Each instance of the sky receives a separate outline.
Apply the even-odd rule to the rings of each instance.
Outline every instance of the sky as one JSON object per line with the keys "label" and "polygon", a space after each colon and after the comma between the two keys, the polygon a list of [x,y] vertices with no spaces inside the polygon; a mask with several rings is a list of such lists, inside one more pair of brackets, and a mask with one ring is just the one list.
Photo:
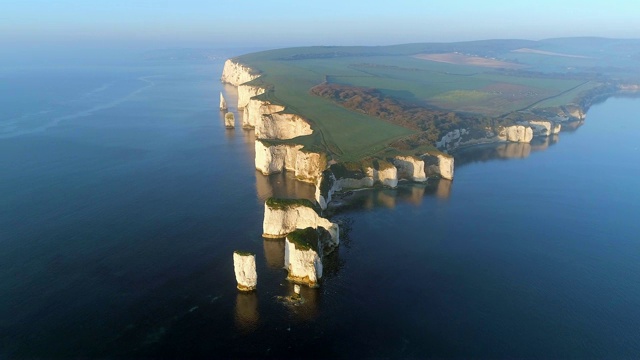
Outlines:
{"label": "sky", "polygon": [[274,47],[308,45],[382,45],[419,42],[440,42],[503,38],[540,39],[553,37],[586,36],[640,38],[640,2],[636,0],[611,0],[607,1],[581,0],[494,1],[436,0],[373,0],[365,1],[331,0],[318,1],[308,0],[289,1],[285,0],[152,0],[2,0],[0,7],[0,46],[126,46],[147,49],[173,47]]}

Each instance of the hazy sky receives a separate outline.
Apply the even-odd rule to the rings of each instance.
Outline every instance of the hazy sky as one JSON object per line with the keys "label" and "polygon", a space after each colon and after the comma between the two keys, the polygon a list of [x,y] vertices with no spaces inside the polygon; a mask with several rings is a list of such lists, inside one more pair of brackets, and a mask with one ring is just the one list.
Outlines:
{"label": "hazy sky", "polygon": [[535,39],[568,36],[640,37],[640,2],[636,0],[595,1],[591,0],[483,1],[441,0],[386,0],[352,1],[346,0],[300,1],[270,0],[257,1],[247,0],[100,0],[3,0],[0,9],[0,46],[13,45],[115,44],[122,43],[146,48],[172,46],[239,46],[336,45],[359,44],[367,45],[433,41],[450,41],[495,38],[518,38]]}

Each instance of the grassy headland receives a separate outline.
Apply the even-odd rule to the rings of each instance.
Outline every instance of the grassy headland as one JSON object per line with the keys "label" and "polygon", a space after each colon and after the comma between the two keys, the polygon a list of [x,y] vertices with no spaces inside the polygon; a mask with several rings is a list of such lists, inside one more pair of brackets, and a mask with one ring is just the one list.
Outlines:
{"label": "grassy headland", "polygon": [[556,113],[564,106],[586,107],[594,98],[611,95],[616,90],[616,84],[640,83],[640,40],[594,39],[576,38],[537,41],[515,40],[495,40],[455,43],[412,44],[380,47],[312,47],[280,49],[244,55],[234,59],[260,72],[262,76],[252,82],[267,89],[261,98],[286,107],[285,112],[296,114],[310,121],[315,134],[291,140],[310,149],[324,151],[339,161],[357,161],[378,154],[400,151],[433,149],[434,142],[451,129],[464,127],[481,132],[486,128]]}

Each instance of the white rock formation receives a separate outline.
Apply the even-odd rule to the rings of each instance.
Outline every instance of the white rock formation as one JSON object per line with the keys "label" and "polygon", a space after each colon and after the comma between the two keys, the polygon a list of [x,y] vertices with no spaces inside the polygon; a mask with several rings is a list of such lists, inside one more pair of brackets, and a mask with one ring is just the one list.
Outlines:
{"label": "white rock formation", "polygon": [[276,113],[284,110],[284,106],[276,105],[272,104],[266,101],[254,99],[250,99],[247,106],[243,109],[243,127],[248,128],[254,128],[256,124],[260,122],[262,115]]}
{"label": "white rock formation", "polygon": [[285,267],[288,272],[288,279],[290,280],[308,285],[312,287],[317,286],[318,281],[322,278],[323,267],[320,255],[314,249],[301,247],[293,242],[288,237],[285,241]]}
{"label": "white rock formation", "polygon": [[233,255],[234,264],[234,268],[237,284],[237,288],[242,291],[250,291],[255,289],[257,284],[257,278],[255,258],[255,254],[253,254],[235,251]]}
{"label": "white rock formation", "polygon": [[452,180],[454,175],[454,159],[452,156],[443,154],[428,154],[424,155],[426,171],[427,175],[436,175],[444,179]]}
{"label": "white rock formation", "polygon": [[281,139],[279,140],[291,139],[300,136],[309,135],[313,132],[308,122],[298,115],[281,113],[273,113],[271,114],[265,114],[256,119],[255,128],[255,136],[259,139]]}
{"label": "white rock formation", "polygon": [[534,136],[549,136],[554,135],[559,133],[561,129],[561,124],[557,124],[553,122],[546,120],[534,120],[529,122],[533,130]]}
{"label": "white rock formation", "polygon": [[247,107],[252,97],[265,93],[265,89],[257,86],[247,85],[238,85],[238,109],[241,109]]}
{"label": "white rock formation", "polygon": [[263,223],[263,236],[269,238],[281,238],[297,229],[303,229],[309,227],[316,229],[321,226],[328,231],[331,237],[334,246],[339,244],[339,228],[337,224],[333,223],[326,219],[319,216],[312,206],[311,201],[269,199],[265,204],[265,213]]}
{"label": "white rock formation", "polygon": [[398,170],[398,177],[418,182],[422,182],[426,181],[426,177],[424,169],[424,161],[418,158],[411,156],[396,156],[393,161]]}
{"label": "white rock formation", "polygon": [[386,161],[378,160],[378,169],[370,167],[366,169],[367,173],[367,177],[371,178],[374,184],[378,182],[385,186],[388,186],[394,188],[398,185],[398,169],[394,165]]}
{"label": "white rock formation", "polygon": [[235,126],[235,117],[233,113],[229,112],[228,111],[225,115],[225,127],[228,128],[234,128]]}
{"label": "white rock formation", "polygon": [[255,168],[265,175],[286,171],[293,171],[295,176],[298,180],[315,184],[323,171],[326,168],[327,162],[325,154],[304,151],[302,145],[288,144],[266,145],[261,140],[255,140]]}
{"label": "white rock formation", "polygon": [[503,127],[499,129],[498,138],[503,141],[516,142],[520,142],[529,143],[533,137],[533,131],[531,127],[526,127],[522,125],[511,125],[513,126]]}
{"label": "white rock formation", "polygon": [[441,141],[436,142],[436,146],[443,149],[450,148],[454,148],[460,145],[463,139],[464,135],[470,134],[467,129],[456,129],[444,135],[440,140]]}
{"label": "white rock formation", "polygon": [[248,67],[244,65],[237,63],[230,59],[225,62],[221,79],[222,82],[231,84],[235,86],[238,86],[244,83],[252,80],[260,76],[257,74]]}
{"label": "white rock formation", "polygon": [[377,166],[364,166],[363,172],[363,176],[357,178],[353,177],[345,177],[337,179],[331,171],[323,172],[323,176],[319,177],[316,183],[315,199],[322,209],[326,209],[334,193],[338,191],[350,189],[357,189],[373,187],[377,183],[394,188],[398,185],[398,169],[392,164],[383,160],[375,160],[378,162]]}
{"label": "white rock formation", "polygon": [[226,101],[221,91],[220,94],[220,110],[225,111],[228,109]]}

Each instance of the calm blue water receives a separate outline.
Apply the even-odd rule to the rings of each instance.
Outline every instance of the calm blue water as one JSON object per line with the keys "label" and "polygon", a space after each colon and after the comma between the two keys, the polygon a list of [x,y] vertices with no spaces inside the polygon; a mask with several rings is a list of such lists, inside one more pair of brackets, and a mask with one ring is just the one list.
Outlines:
{"label": "calm blue water", "polygon": [[[304,304],[292,308],[275,298],[293,292],[282,267],[283,243],[261,239],[263,200],[269,196],[311,196],[313,189],[282,175],[265,177],[253,171],[253,134],[240,129],[225,130],[217,105],[222,60],[208,63],[143,63],[114,66],[0,68],[0,357],[101,356],[198,356],[231,355],[273,356],[532,357],[632,357],[640,353],[640,223],[636,220],[640,210],[640,146],[633,138],[639,130],[640,99],[612,99],[591,109],[583,126],[544,145],[478,149],[457,158],[456,181],[354,193],[348,201],[357,205],[337,211],[335,217],[347,232],[338,252],[326,260],[326,278],[320,290],[303,289]],[[231,253],[238,248],[258,253],[259,291],[248,295],[236,292]]]}

